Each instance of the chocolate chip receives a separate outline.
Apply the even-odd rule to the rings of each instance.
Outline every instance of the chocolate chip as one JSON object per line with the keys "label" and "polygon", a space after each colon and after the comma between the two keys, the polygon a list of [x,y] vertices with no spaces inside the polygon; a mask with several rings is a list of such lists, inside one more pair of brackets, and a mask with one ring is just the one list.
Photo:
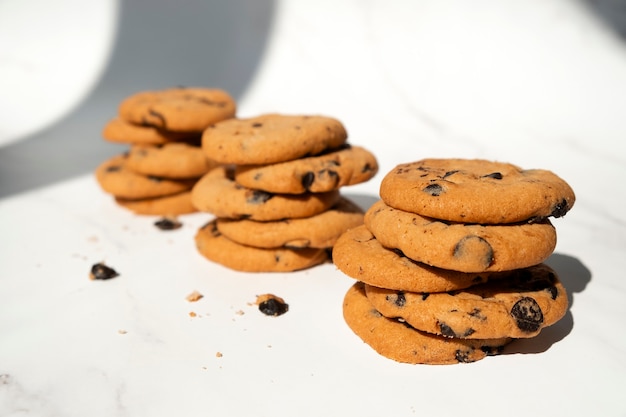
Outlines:
{"label": "chocolate chip", "polygon": [[246,202],[250,204],[262,204],[266,202],[274,196],[272,193],[267,192],[260,190],[251,190],[246,193]]}
{"label": "chocolate chip", "polygon": [[423,293],[422,296],[422,301],[426,300],[430,295],[430,293]]}
{"label": "chocolate chip", "polygon": [[107,266],[103,263],[97,263],[92,266],[91,270],[89,275],[91,280],[106,280],[114,278],[120,275],[112,268]]}
{"label": "chocolate chip", "polygon": [[361,172],[364,173],[368,172],[373,171],[373,167],[368,163],[367,163],[362,167]]}
{"label": "chocolate chip", "polygon": [[277,298],[271,297],[266,300],[259,303],[258,307],[261,312],[266,315],[271,316],[279,316],[286,313],[289,308],[288,304],[282,301]]}
{"label": "chocolate chip", "polygon": [[386,296],[386,300],[389,301],[393,302],[397,307],[404,307],[406,300],[405,293],[400,291],[395,294]]}
{"label": "chocolate chip", "polygon": [[497,355],[503,352],[504,348],[504,346],[481,346],[481,351],[486,354],[486,355],[491,356]]}
{"label": "chocolate chip", "polygon": [[443,336],[450,337],[458,337],[458,336],[451,327],[444,323],[439,322],[438,324],[439,326],[440,332]]}
{"label": "chocolate chip", "polygon": [[444,174],[441,178],[444,179],[450,176],[455,174],[456,173],[460,171],[457,170],[451,170],[453,171],[449,171]]}
{"label": "chocolate chip", "polygon": [[543,322],[543,314],[541,308],[533,298],[525,297],[515,303],[511,310],[510,314],[515,318],[518,328],[523,331],[531,333],[539,330]]}
{"label": "chocolate chip", "polygon": [[503,175],[499,172],[495,172],[485,175],[483,175],[482,178],[490,178],[499,180],[503,179]]}
{"label": "chocolate chip", "polygon": [[263,126],[263,124],[258,122],[254,123],[252,125],[253,128],[259,128]]}
{"label": "chocolate chip", "polygon": [[455,353],[455,359],[460,363],[469,363],[473,361],[470,358],[471,350],[463,351],[458,349]]}
{"label": "chocolate chip", "polygon": [[163,230],[173,230],[178,229],[182,227],[182,223],[175,218],[165,217],[156,221],[154,224],[158,229]]}
{"label": "chocolate chip", "polygon": [[569,207],[566,199],[563,199],[563,200],[555,205],[550,215],[556,218],[564,216],[569,210]]}
{"label": "chocolate chip", "polygon": [[309,190],[315,179],[315,173],[310,171],[304,174],[301,179],[301,183],[305,190]]}
{"label": "chocolate chip", "polygon": [[430,184],[423,189],[422,191],[435,197],[441,195],[444,191],[443,187],[439,184],[433,183],[434,184]]}
{"label": "chocolate chip", "polygon": [[558,296],[558,290],[555,286],[551,286],[551,287],[546,288],[546,292],[547,291],[550,293],[552,300],[556,300],[556,299]]}
{"label": "chocolate chip", "polygon": [[453,256],[458,259],[472,261],[475,267],[485,270],[491,265],[494,259],[494,254],[493,249],[489,242],[480,236],[472,235],[467,235],[460,240],[455,246],[453,250]]}
{"label": "chocolate chip", "polygon": [[121,170],[121,166],[117,165],[113,165],[106,168],[106,172],[116,172]]}

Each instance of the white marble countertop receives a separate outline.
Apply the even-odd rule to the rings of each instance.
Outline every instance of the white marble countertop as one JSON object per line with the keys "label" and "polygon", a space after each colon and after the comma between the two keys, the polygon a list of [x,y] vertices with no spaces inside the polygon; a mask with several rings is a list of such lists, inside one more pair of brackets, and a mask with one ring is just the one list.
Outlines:
{"label": "white marble countertop", "polygon": [[[244,274],[207,262],[194,249],[193,234],[210,216],[200,213],[182,217],[184,228],[164,233],[153,226],[155,218],[134,216],[116,206],[88,173],[0,198],[0,416],[262,416],[381,415],[404,416],[513,415],[624,416],[626,380],[626,279],[626,228],[622,210],[626,203],[626,42],[579,2],[343,1],[284,1],[276,3],[272,30],[258,70],[239,98],[242,117],[266,112],[321,113],[337,117],[348,127],[350,142],[368,148],[378,156],[382,172],[370,182],[345,189],[344,193],[366,206],[377,198],[379,181],[394,165],[427,157],[487,158],[553,171],[570,183],[577,195],[576,206],[563,218],[554,220],[559,243],[548,263],[557,269],[572,303],[565,318],[533,339],[515,342],[503,354],[471,364],[432,366],[399,364],[377,355],[349,330],[342,319],[341,301],[352,281],[329,264],[290,274]],[[266,318],[252,304],[259,293],[276,293],[291,305],[288,314]],[[103,260],[121,274],[110,281],[89,281],[90,266]],[[195,289],[205,297],[190,304],[185,297]],[[93,126],[94,138],[98,142],[100,126]]]}

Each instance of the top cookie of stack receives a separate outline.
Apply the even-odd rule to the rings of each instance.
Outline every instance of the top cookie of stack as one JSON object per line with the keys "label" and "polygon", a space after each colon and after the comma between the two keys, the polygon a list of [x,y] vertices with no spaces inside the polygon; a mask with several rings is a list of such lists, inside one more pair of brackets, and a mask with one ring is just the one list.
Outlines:
{"label": "top cookie of stack", "polygon": [[556,244],[556,231],[548,217],[561,217],[569,211],[575,202],[574,192],[566,182],[548,170],[524,170],[511,164],[481,160],[449,159],[427,159],[399,165],[383,178],[380,188],[381,199],[365,212],[364,225],[347,232],[337,241],[333,251],[333,260],[339,269],[358,281],[347,293],[344,302],[344,318],[354,332],[382,355],[402,362],[438,364],[476,361],[489,354],[496,354],[513,339],[534,337],[544,328],[561,320],[568,306],[566,292],[555,271],[542,263],[552,254]]}
{"label": "top cookie of stack", "polygon": [[370,179],[379,171],[376,159],[367,149],[347,144],[348,135],[342,123],[330,116],[265,114],[254,118],[225,120],[209,127],[203,132],[202,147],[207,156],[221,165],[204,175],[192,189],[192,203],[201,211],[212,213],[217,217],[199,231],[196,237],[197,249],[207,258],[233,269],[252,272],[291,271],[306,268],[328,260],[327,250],[344,231],[363,222],[363,214],[360,208],[340,195],[340,187],[361,183]]}
{"label": "top cookie of stack", "polygon": [[120,103],[117,116],[105,125],[102,134],[105,140],[115,143],[130,145],[129,151],[103,162],[96,170],[96,178],[103,189],[115,197],[116,202],[138,214],[175,215],[196,211],[191,202],[190,190],[197,180],[216,164],[207,157],[200,147],[201,135],[206,127],[216,122],[234,117],[236,110],[236,102],[227,92],[218,89],[196,88],[171,88],[157,91],[143,91],[127,97]]}

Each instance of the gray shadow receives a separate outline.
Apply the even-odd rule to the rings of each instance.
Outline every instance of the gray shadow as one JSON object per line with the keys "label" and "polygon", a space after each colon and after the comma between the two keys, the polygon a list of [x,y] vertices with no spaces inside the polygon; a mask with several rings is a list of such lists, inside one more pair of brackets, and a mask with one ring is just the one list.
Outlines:
{"label": "gray shadow", "polygon": [[89,96],[70,114],[52,126],[25,139],[0,147],[0,198],[31,189],[50,184],[93,171],[101,161],[127,148],[105,142],[100,135],[105,123],[115,116],[119,102],[133,92],[180,86],[200,86],[222,88],[238,99],[242,96],[262,59],[273,20],[275,0],[183,0],[174,2],[169,0],[122,0],[118,32],[110,61],[101,79]]}
{"label": "gray shadow", "polygon": [[539,353],[547,351],[552,345],[564,339],[572,330],[574,326],[574,318],[571,312],[571,308],[574,302],[574,294],[584,291],[591,280],[592,275],[590,270],[577,258],[563,254],[555,253],[545,262],[557,272],[559,278],[566,290],[569,303],[568,311],[563,318],[553,325],[543,329],[536,337],[525,339],[519,339],[513,342],[505,348],[503,354],[524,354]]}
{"label": "gray shadow", "polygon": [[582,0],[582,4],[586,6],[592,13],[596,17],[615,33],[622,41],[626,41],[626,1],[622,0]]}

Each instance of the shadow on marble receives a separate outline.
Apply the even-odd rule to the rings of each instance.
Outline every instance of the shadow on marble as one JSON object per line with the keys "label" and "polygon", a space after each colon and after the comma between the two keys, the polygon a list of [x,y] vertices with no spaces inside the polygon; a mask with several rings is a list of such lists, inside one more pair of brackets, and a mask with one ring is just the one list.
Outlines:
{"label": "shadow on marble", "polygon": [[0,198],[48,185],[92,172],[100,162],[127,149],[118,145],[105,142],[100,135],[104,124],[116,115],[118,103],[125,97],[137,91],[158,89],[176,86],[196,86],[217,87],[227,90],[237,101],[241,98],[255,74],[264,54],[274,18],[275,0],[235,0],[226,2],[187,0],[173,3],[166,0],[142,1],[122,1],[117,33],[110,59],[99,82],[79,106],[52,126],[16,142],[0,147]]}
{"label": "shadow on marble", "polygon": [[532,338],[516,340],[508,346],[502,354],[524,354],[541,353],[546,351],[554,344],[562,340],[569,335],[574,326],[574,318],[571,312],[571,308],[574,301],[574,294],[584,291],[591,279],[591,271],[577,258],[568,255],[555,253],[545,262],[550,266],[558,273],[559,278],[566,290],[569,303],[568,310],[563,318],[553,325],[543,329],[538,336]]}
{"label": "shadow on marble", "polygon": [[622,0],[583,0],[582,3],[601,21],[614,32],[617,34],[622,41],[626,42],[626,3]]}

